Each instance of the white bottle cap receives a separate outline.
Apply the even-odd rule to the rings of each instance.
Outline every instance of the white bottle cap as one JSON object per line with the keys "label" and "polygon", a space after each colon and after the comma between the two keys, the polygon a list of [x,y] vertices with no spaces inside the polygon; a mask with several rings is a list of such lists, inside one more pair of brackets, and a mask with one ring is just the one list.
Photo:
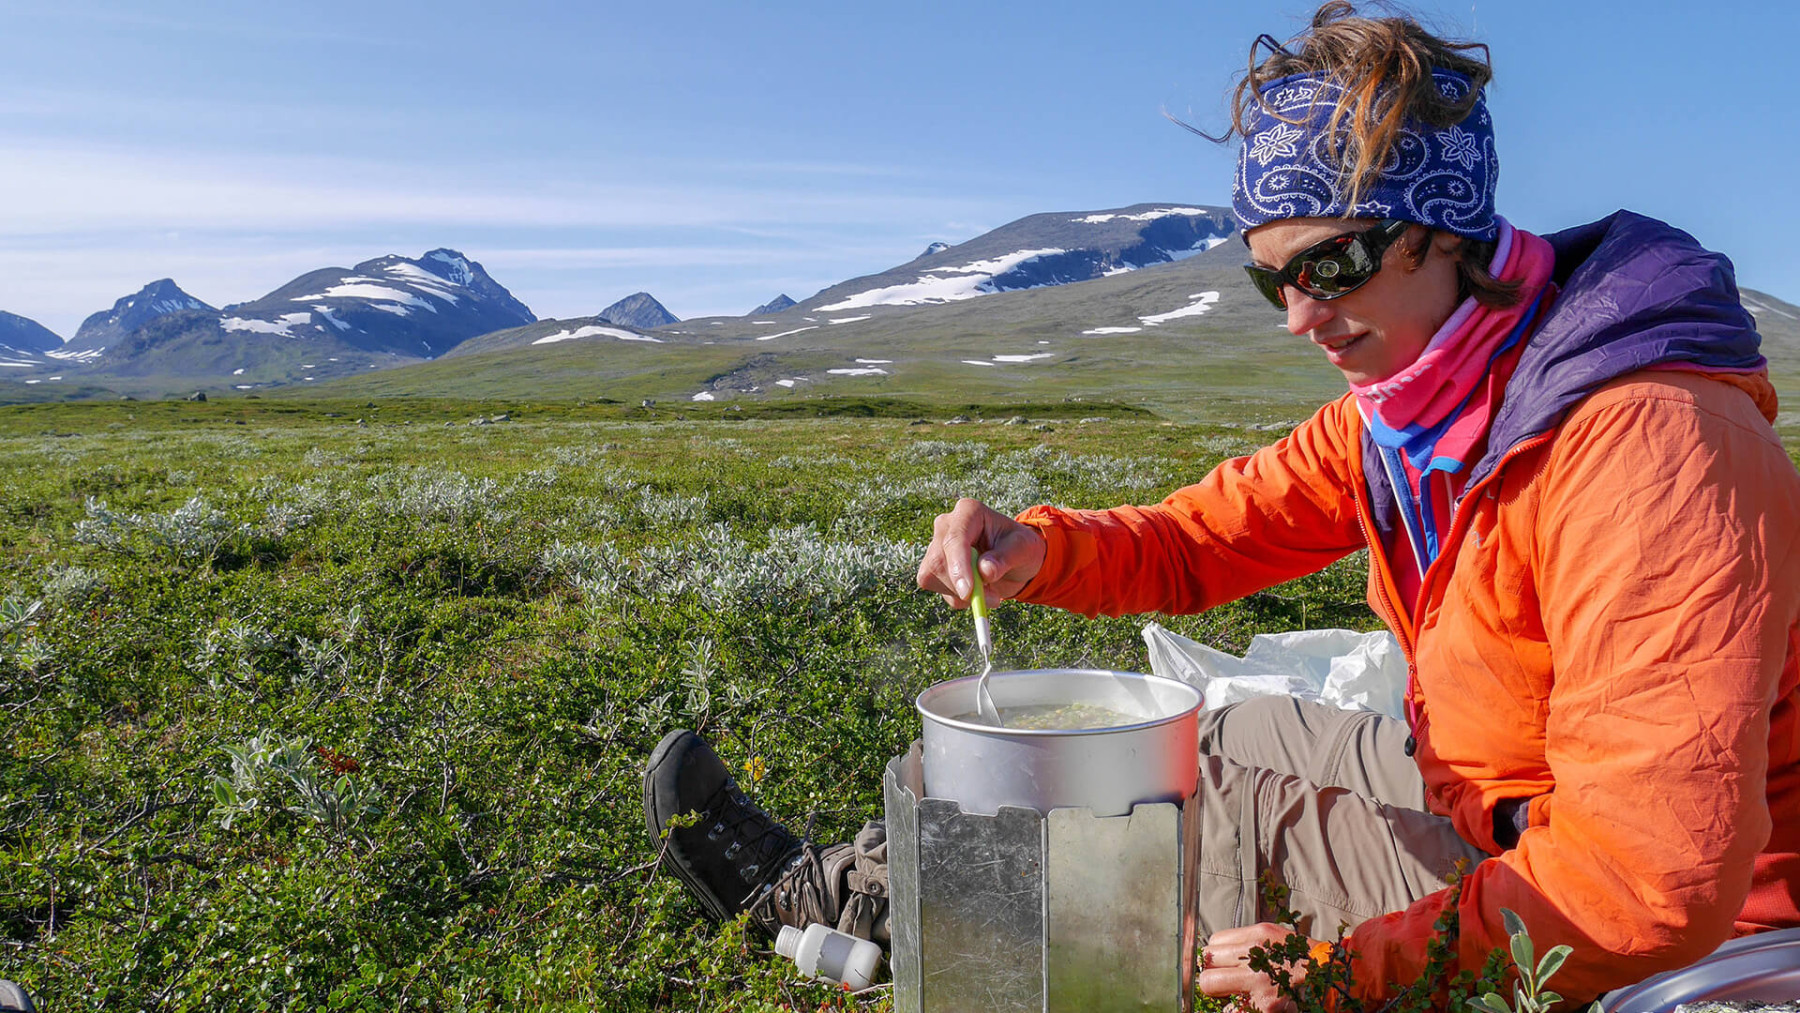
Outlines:
{"label": "white bottle cap", "polygon": [[775,944],[775,949],[778,954],[791,960],[795,958],[803,932],[801,929],[785,925],[780,928]]}

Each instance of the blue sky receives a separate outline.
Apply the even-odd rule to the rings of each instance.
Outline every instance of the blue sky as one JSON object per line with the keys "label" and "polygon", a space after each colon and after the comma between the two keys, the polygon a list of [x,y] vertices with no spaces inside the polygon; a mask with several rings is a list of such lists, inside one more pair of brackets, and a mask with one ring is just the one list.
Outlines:
{"label": "blue sky", "polygon": [[[827,284],[909,260],[933,240],[957,242],[1031,212],[1100,209],[1147,201],[1228,204],[1231,154],[1170,125],[1162,109],[1209,127],[1224,123],[1223,95],[1258,32],[1292,35],[1311,4],[1030,2],[870,4],[811,2],[316,2],[0,0],[0,309],[32,317],[67,337],[84,316],[164,275],[215,306],[258,297],[307,269],[450,245],[478,260],[541,317],[584,316],[633,291],[648,289],[680,317],[744,312],[781,291],[802,299]],[[1800,302],[1800,139],[1788,49],[1800,30],[1800,4],[1515,1],[1414,4],[1411,9],[1442,30],[1490,44],[1497,73],[1490,95],[1502,160],[1498,207],[1523,228],[1547,232],[1627,207],[1668,219],[1735,259],[1742,284]]]}

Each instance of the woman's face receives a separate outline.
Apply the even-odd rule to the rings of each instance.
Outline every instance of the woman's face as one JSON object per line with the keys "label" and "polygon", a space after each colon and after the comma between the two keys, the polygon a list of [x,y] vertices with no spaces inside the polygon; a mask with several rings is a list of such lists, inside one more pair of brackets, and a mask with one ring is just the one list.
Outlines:
{"label": "woman's face", "polygon": [[[1424,226],[1413,226],[1401,239],[1386,250],[1380,271],[1361,287],[1334,300],[1317,300],[1292,285],[1285,288],[1289,332],[1309,338],[1353,385],[1363,385],[1388,378],[1415,361],[1458,304],[1455,252],[1459,243],[1454,235],[1432,231],[1424,260],[1415,267],[1404,250],[1415,249]],[[1296,253],[1334,236],[1375,226],[1375,219],[1292,218],[1261,225],[1247,234],[1253,263],[1278,270]]]}

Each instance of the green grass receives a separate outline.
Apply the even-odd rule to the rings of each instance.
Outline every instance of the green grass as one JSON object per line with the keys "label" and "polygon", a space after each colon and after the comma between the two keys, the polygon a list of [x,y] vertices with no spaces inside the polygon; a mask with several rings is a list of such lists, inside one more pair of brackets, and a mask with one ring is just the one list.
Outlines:
{"label": "green grass", "polygon": [[[0,565],[6,584],[0,646],[0,977],[22,980],[60,1009],[661,1009],[888,1008],[885,992],[851,998],[808,983],[739,926],[714,926],[651,861],[638,801],[642,758],[669,727],[699,727],[735,768],[760,757],[766,771],[753,791],[772,810],[838,839],[880,811],[879,770],[919,732],[910,701],[927,684],[971,671],[970,624],[911,583],[933,516],[962,493],[1011,509],[1042,501],[1090,507],[1156,499],[1270,434],[1166,422],[1083,406],[1024,410],[1048,428],[986,422],[914,425],[914,404],[847,399],[829,417],[762,417],[717,406],[671,411],[608,403],[425,400],[307,402],[275,399],[25,406],[0,411]],[[1373,628],[1355,558],[1300,582],[1167,626],[1225,650],[1241,651],[1252,634],[1310,625]],[[1012,666],[1145,667],[1140,617],[1095,620],[1011,605],[994,614],[1001,660]],[[293,746],[286,760],[232,761],[253,742]]]}

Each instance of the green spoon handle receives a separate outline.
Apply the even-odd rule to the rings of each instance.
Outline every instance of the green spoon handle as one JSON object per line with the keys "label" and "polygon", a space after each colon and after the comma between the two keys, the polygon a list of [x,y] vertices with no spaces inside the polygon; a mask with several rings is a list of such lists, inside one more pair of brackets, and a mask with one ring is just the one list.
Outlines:
{"label": "green spoon handle", "polygon": [[984,586],[979,567],[980,550],[971,545],[970,558],[972,591],[970,601],[970,607],[975,620],[977,636],[977,644],[984,657],[990,656],[992,649],[989,625],[989,608],[985,598]]}

